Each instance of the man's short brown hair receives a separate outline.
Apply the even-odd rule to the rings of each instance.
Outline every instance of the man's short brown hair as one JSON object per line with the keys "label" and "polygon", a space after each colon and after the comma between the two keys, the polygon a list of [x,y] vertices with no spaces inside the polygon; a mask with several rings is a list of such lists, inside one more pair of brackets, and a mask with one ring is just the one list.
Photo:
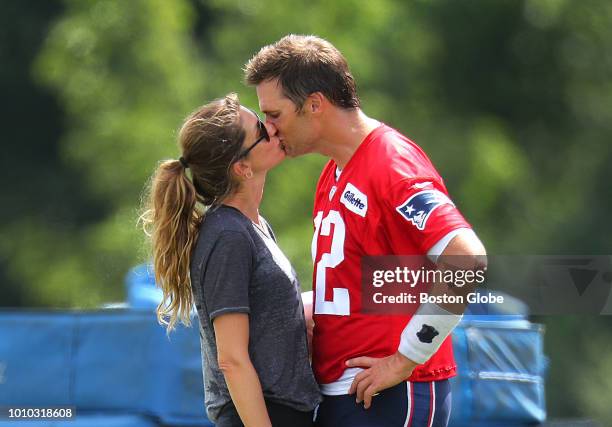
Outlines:
{"label": "man's short brown hair", "polygon": [[275,43],[263,47],[245,66],[245,82],[250,85],[257,85],[265,81],[276,79],[281,83],[284,95],[293,101],[299,111],[309,95],[316,92],[320,92],[333,104],[339,107],[350,109],[360,107],[360,103],[356,90],[354,79],[350,71],[346,60],[337,48],[324,39],[314,36],[295,35],[291,34],[284,37]]}

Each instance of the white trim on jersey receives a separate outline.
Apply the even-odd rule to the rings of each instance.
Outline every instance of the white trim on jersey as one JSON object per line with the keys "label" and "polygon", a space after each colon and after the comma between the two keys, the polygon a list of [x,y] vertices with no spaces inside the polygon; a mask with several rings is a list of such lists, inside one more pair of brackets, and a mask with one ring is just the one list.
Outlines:
{"label": "white trim on jersey", "polygon": [[443,253],[446,248],[453,238],[460,234],[467,233],[471,234],[475,236],[473,229],[462,227],[464,228],[459,228],[448,233],[432,246],[427,253],[428,258],[433,262],[437,262],[438,257]]}
{"label": "white trim on jersey", "polygon": [[337,166],[336,165],[335,176],[336,181],[338,181],[342,172],[342,169],[341,169]]}
{"label": "white trim on jersey", "polygon": [[364,369],[360,368],[347,368],[343,373],[339,379],[333,382],[325,384],[320,384],[320,390],[323,395],[333,396],[340,395],[347,395],[349,391],[351,385],[356,375]]}

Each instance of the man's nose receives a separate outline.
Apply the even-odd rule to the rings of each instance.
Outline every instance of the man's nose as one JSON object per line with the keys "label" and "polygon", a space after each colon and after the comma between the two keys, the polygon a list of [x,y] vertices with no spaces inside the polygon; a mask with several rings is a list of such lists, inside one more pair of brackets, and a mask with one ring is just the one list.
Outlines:
{"label": "man's nose", "polygon": [[277,129],[275,125],[270,122],[266,120],[265,124],[264,122],[264,126],[265,126],[269,136],[275,136],[277,133]]}

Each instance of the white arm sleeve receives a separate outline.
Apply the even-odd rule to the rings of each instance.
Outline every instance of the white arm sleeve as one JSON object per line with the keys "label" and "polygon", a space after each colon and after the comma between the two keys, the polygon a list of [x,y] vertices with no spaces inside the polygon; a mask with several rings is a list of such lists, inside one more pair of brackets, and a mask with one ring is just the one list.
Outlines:
{"label": "white arm sleeve", "polygon": [[453,238],[460,234],[466,233],[470,234],[475,235],[474,231],[469,228],[460,228],[450,232],[443,237],[429,249],[427,255],[430,260],[435,263],[439,257],[444,251]]}

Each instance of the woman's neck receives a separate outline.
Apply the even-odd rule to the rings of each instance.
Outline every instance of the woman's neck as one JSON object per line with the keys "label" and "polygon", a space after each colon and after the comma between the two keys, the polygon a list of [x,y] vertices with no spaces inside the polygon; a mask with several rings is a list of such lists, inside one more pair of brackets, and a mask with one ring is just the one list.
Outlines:
{"label": "woman's neck", "polygon": [[265,182],[265,176],[259,177],[256,176],[249,180],[242,182],[239,189],[229,196],[222,203],[237,209],[252,221],[259,224],[259,208],[263,195],[263,190]]}

